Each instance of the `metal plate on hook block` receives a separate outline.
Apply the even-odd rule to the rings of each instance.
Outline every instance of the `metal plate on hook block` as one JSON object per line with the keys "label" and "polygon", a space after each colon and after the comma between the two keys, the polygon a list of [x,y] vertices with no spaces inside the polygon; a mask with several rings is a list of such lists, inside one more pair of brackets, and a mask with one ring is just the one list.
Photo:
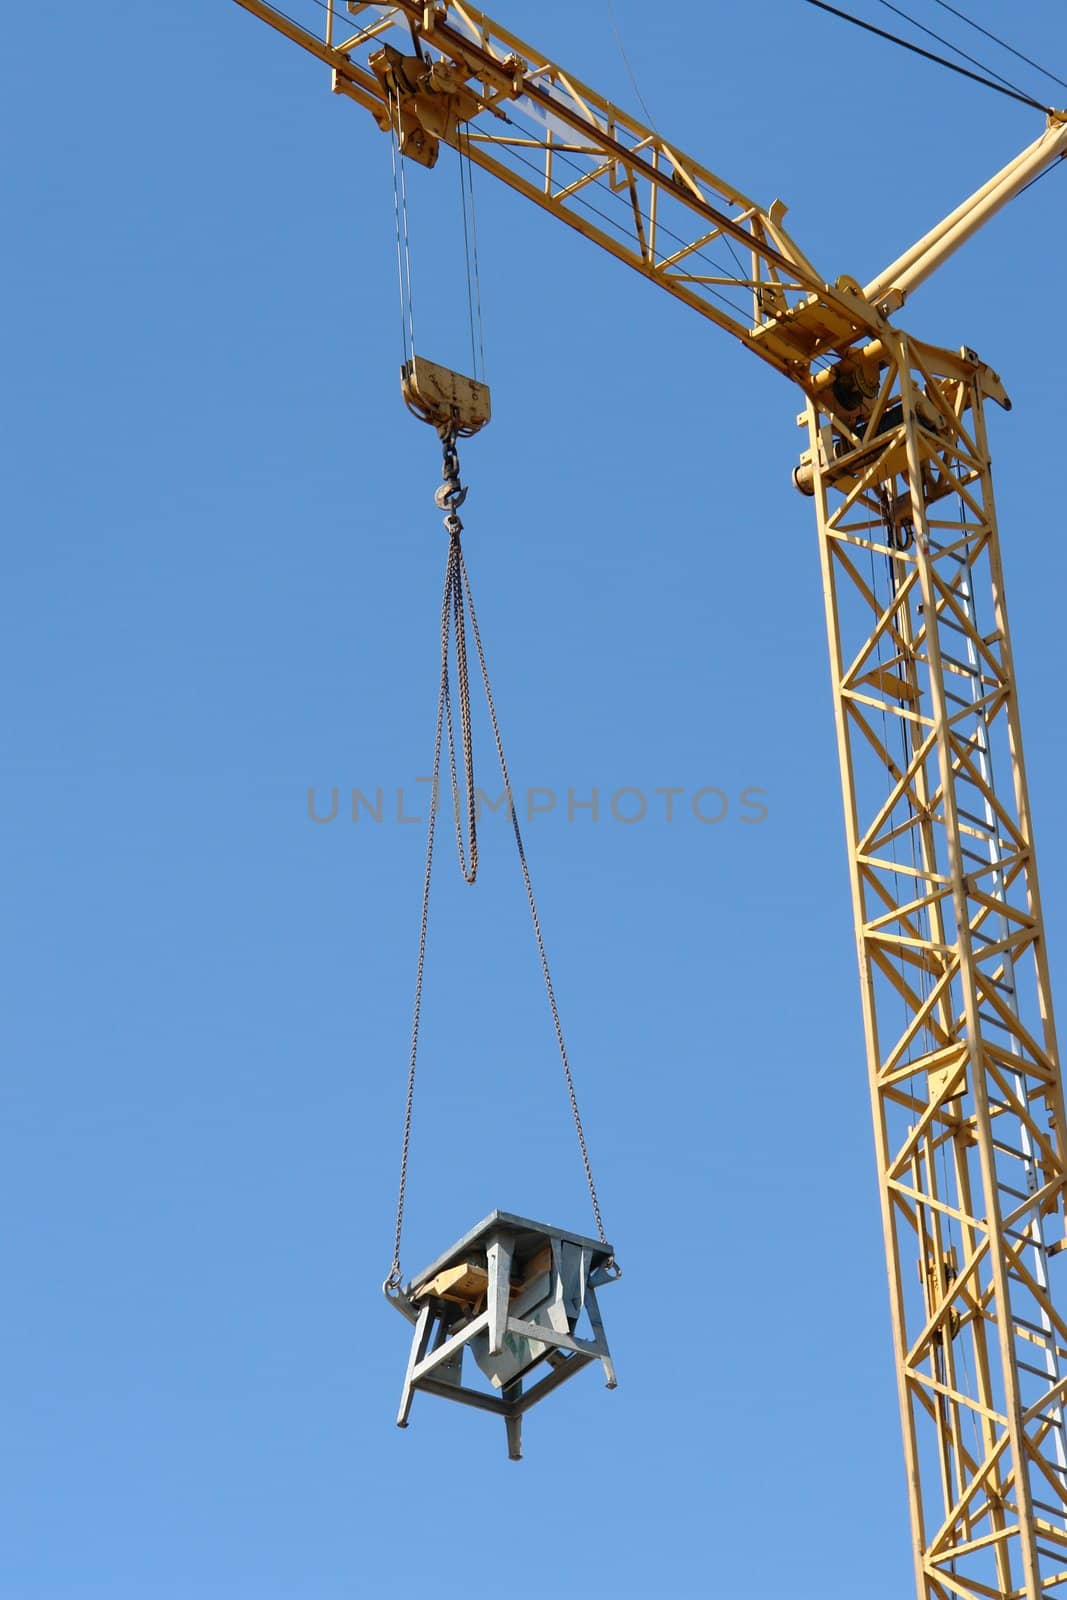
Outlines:
{"label": "metal plate on hook block", "polygon": [[417,355],[404,363],[401,370],[403,398],[410,411],[443,433],[453,429],[457,436],[469,437],[488,424],[491,418],[490,390],[487,385]]}
{"label": "metal plate on hook block", "polygon": [[[599,1360],[609,1388],[615,1388],[615,1374],[595,1291],[618,1275],[611,1247],[599,1240],[496,1210],[389,1298],[415,1327],[397,1424],[406,1428],[414,1393],[419,1390],[494,1413],[505,1420],[510,1459],[520,1459],[522,1415],[573,1375]],[[491,1387],[479,1388],[463,1383],[463,1360],[468,1351]],[[542,1368],[532,1386],[523,1388],[527,1374]]]}

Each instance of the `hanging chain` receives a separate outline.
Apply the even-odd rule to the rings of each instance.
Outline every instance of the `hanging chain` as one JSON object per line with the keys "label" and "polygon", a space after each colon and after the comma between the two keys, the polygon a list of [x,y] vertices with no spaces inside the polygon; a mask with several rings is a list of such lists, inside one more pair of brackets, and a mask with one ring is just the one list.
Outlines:
{"label": "hanging chain", "polygon": [[384,1286],[386,1293],[399,1289],[401,1281],[400,1257],[420,1023],[437,810],[444,710],[446,701],[451,561],[451,547],[441,616],[442,664],[436,719],[427,840],[421,907],[420,929],[401,1156],[393,1257],[390,1272]]}
{"label": "hanging chain", "polygon": [[[388,1294],[398,1290],[402,1280],[400,1260],[421,1011],[442,746],[446,728],[457,845],[461,869],[467,884],[475,883],[478,860],[466,624],[469,617],[535,937],[577,1138],[600,1242],[607,1241],[529,869],[515,805],[486,660],[460,540],[463,526],[458,514],[468,492],[461,483],[455,431],[443,432],[443,482],[434,495],[436,505],[447,513],[443,521],[450,538],[441,615],[441,661],[414,1004],[404,1120],[393,1259],[384,1287]],[[450,640],[455,633],[462,750],[467,803],[466,843],[461,819],[449,667]],[[616,1262],[606,1264],[618,1272]]]}
{"label": "hanging chain", "polygon": [[602,1243],[607,1243],[598,1197],[550,970],[507,765],[465,561],[460,548],[458,555],[459,568],[466,595],[466,599],[502,777],[520,865],[562,1065],[576,1133],[599,1237]]}
{"label": "hanging chain", "polygon": [[[478,864],[468,672],[460,571],[460,536],[463,526],[458,514],[468,492],[460,481],[460,470],[454,432],[443,436],[443,481],[435,494],[435,504],[447,513],[443,521],[450,538],[440,622],[441,666],[435,733],[415,990],[401,1156],[393,1260],[384,1286],[387,1293],[399,1288],[401,1281],[400,1257],[420,1025],[437,810],[439,802],[442,743],[446,719],[456,836],[461,869],[466,882],[474,883]],[[460,814],[450,686],[449,661],[450,632],[454,624],[456,631],[463,750],[468,802],[469,855],[465,855]]]}
{"label": "hanging chain", "polygon": [[[449,549],[446,570],[442,648],[442,693],[446,721],[450,775],[457,848],[461,871],[466,882],[472,886],[476,881],[478,861],[477,816],[464,600],[460,562],[460,536],[464,527],[457,513],[467,497],[467,490],[461,483],[455,432],[449,431],[443,435],[443,481],[435,494],[435,504],[446,513],[444,524],[449,536]],[[461,816],[450,678],[448,669],[449,617],[455,637],[456,670],[459,699],[459,715],[466,801],[465,829]]]}

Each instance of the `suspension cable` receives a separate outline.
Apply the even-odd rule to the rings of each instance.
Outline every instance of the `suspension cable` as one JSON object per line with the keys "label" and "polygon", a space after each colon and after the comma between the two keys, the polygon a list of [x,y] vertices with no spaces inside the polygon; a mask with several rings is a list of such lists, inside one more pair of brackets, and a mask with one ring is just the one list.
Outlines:
{"label": "suspension cable", "polygon": [[508,800],[509,812],[541,966],[565,1079],[570,1105],[598,1234],[602,1244],[607,1242],[594,1178],[552,979],[523,840],[516,809],[482,643],[464,558],[460,549],[459,565],[466,591],[466,599],[501,772]]}
{"label": "suspension cable", "polygon": [[474,164],[471,152],[471,139],[470,124],[460,130],[459,152],[462,158],[465,149],[465,162],[470,215],[470,257],[473,268],[474,292],[474,303],[477,325],[478,350],[480,361],[480,373],[476,372],[482,382],[487,382],[488,376],[486,363],[484,325],[481,289],[477,219],[474,182]]}
{"label": "suspension cable", "polygon": [[[400,1253],[405,1201],[423,987],[438,796],[444,708],[445,704],[444,675],[447,668],[447,652],[442,650],[442,674],[437,707],[428,830],[421,907],[421,914],[416,977],[407,1079],[393,1256],[390,1272],[384,1286],[387,1294],[401,1284]],[[450,587],[447,577],[441,619],[442,636],[447,637],[450,594]]]}
{"label": "suspension cable", "polygon": [[[442,621],[442,664],[441,691],[446,723],[451,788],[459,863],[464,880],[471,886],[476,882],[478,861],[477,818],[475,786],[463,577],[460,567],[460,535],[463,527],[457,513],[468,493],[460,482],[458,457],[453,434],[443,440],[443,482],[435,494],[435,503],[447,513],[444,520],[449,536]],[[455,638],[460,727],[466,801],[465,828],[461,816],[449,666],[449,645],[452,632]],[[435,775],[433,795],[438,793]]]}
{"label": "suspension cable", "polygon": [[[476,380],[481,376],[478,364],[474,277],[472,258],[471,231],[468,213],[468,190],[462,128],[457,136],[457,160],[463,228],[469,334],[471,350],[471,374]],[[480,305],[477,314],[480,321]],[[471,198],[473,204],[473,192]]]}
{"label": "suspension cable", "polygon": [[1045,113],[1052,112],[1051,108],[1030,96],[980,75],[962,66],[863,20],[822,0],[805,0],[808,4],[859,27],[866,31],[906,49],[926,59],[941,65],[958,74],[992,89],[999,93]]}
{"label": "suspension cable", "polygon": [[391,148],[397,264],[400,304],[403,358],[405,362],[415,354],[415,339],[409,220],[405,162],[401,148],[402,124],[400,95],[387,88],[391,133]]}
{"label": "suspension cable", "polygon": [[1019,59],[1062,87],[1067,88],[1067,81],[1053,73],[1036,61],[1018,50],[1001,37],[995,34],[952,5],[946,0],[934,0],[935,4],[948,11]]}
{"label": "suspension cable", "polygon": [[988,66],[988,64],[973,56],[950,40],[911,16],[891,0],[879,0],[879,3],[915,28],[949,49],[973,66],[977,67],[989,77],[1019,93],[1023,93],[1019,85]]}
{"label": "suspension cable", "polygon": [[[602,1216],[521,830],[518,818],[484,649],[461,544],[462,523],[457,513],[468,493],[460,480],[455,431],[443,433],[444,481],[435,494],[436,505],[447,512],[443,522],[450,537],[441,612],[441,660],[414,1001],[404,1116],[393,1256],[385,1292],[396,1293],[402,1281],[400,1259],[413,1112],[442,749],[447,734],[451,785],[460,865],[466,883],[474,884],[477,874],[477,812],[474,779],[466,637],[467,619],[474,642],[536,943],[582,1163],[600,1242],[607,1243]],[[451,697],[450,655],[454,635],[466,804],[465,829],[461,816]]]}

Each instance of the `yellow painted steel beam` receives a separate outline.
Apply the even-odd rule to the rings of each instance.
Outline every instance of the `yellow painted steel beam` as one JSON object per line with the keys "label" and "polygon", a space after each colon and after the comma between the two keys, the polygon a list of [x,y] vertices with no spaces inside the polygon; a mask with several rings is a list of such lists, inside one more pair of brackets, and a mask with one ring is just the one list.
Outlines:
{"label": "yellow painted steel beam", "polygon": [[980,383],[940,368],[902,335],[882,376],[881,423],[863,476],[849,463],[839,420],[812,400],[808,414],[851,874],[918,1592],[922,1600],[1039,1599],[1056,1585],[1067,1539],[1067,1324],[1060,1286],[1067,1176],[1064,1110]]}
{"label": "yellow painted steel beam", "polygon": [[430,165],[441,142],[463,148],[476,164],[650,279],[806,388],[812,362],[861,340],[876,339],[890,327],[851,278],[828,284],[783,228],[784,204],[761,206],[504,28],[465,4],[434,8],[408,0],[391,7],[350,6],[351,20],[365,23],[336,45],[326,43],[326,31],[338,32],[326,11],[323,37],[260,0],[235,2],[334,69],[333,88],[370,111],[383,131],[397,118],[387,86],[369,64],[387,44],[413,62],[414,36],[428,63],[443,61],[462,76],[463,96],[452,87],[397,93],[403,134],[419,128],[419,147],[409,141],[407,153]]}
{"label": "yellow painted steel beam", "polygon": [[1040,137],[865,287],[865,296],[874,303],[896,310],[911,292],[929,277],[994,215],[1007,204],[1050,165],[1067,154],[1067,114],[1053,114]]}

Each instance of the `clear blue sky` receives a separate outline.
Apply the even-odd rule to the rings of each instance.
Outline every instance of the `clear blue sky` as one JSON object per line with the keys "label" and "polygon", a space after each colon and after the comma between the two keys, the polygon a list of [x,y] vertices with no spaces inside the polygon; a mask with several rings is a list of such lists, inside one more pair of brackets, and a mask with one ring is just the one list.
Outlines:
{"label": "clear blue sky", "polygon": [[[529,1418],[525,1463],[508,1464],[498,1423],[422,1397],[406,1434],[392,1426],[408,1339],[378,1291],[389,1259],[423,842],[417,825],[308,821],[307,789],[411,791],[429,763],[442,558],[435,441],[400,406],[388,144],[311,61],[225,0],[18,8],[9,19],[4,103],[10,163],[3,636],[8,924],[2,1179],[5,1439],[0,1476],[0,1593],[12,1600],[338,1600],[405,1589],[452,1596],[490,1585],[514,1595],[904,1600],[911,1573],[813,518],[790,484],[798,396],[726,339],[512,194],[477,186],[493,428],[465,448],[467,551],[516,781],[559,791],[717,787],[734,802],[721,825],[652,810],[640,825],[539,816],[527,838],[608,1225],[626,1274],[601,1300],[621,1377],[613,1395],[588,1373]],[[643,95],[664,132],[760,199],[786,198],[793,232],[826,274],[869,277],[1040,131],[1040,117],[786,0],[751,6],[615,3]],[[446,835],[434,908],[405,1266],[413,1271],[495,1205],[585,1228],[590,1220],[518,879],[501,822],[485,825],[483,882],[463,889]],[[1005,376],[1016,410],[991,422],[1054,976],[1067,958],[1062,734],[1065,170],[1043,180],[914,299],[908,325],[944,344],[972,344]],[[450,159],[412,184],[421,347],[462,363],[455,173]],[[495,0],[500,18],[627,104],[635,102],[604,0]],[[1067,16],[1054,0],[1013,7],[971,0],[972,13],[1067,78]],[[926,0],[913,12],[1011,75],[1013,64]],[[743,826],[735,798],[749,785],[766,791],[767,821]]]}

